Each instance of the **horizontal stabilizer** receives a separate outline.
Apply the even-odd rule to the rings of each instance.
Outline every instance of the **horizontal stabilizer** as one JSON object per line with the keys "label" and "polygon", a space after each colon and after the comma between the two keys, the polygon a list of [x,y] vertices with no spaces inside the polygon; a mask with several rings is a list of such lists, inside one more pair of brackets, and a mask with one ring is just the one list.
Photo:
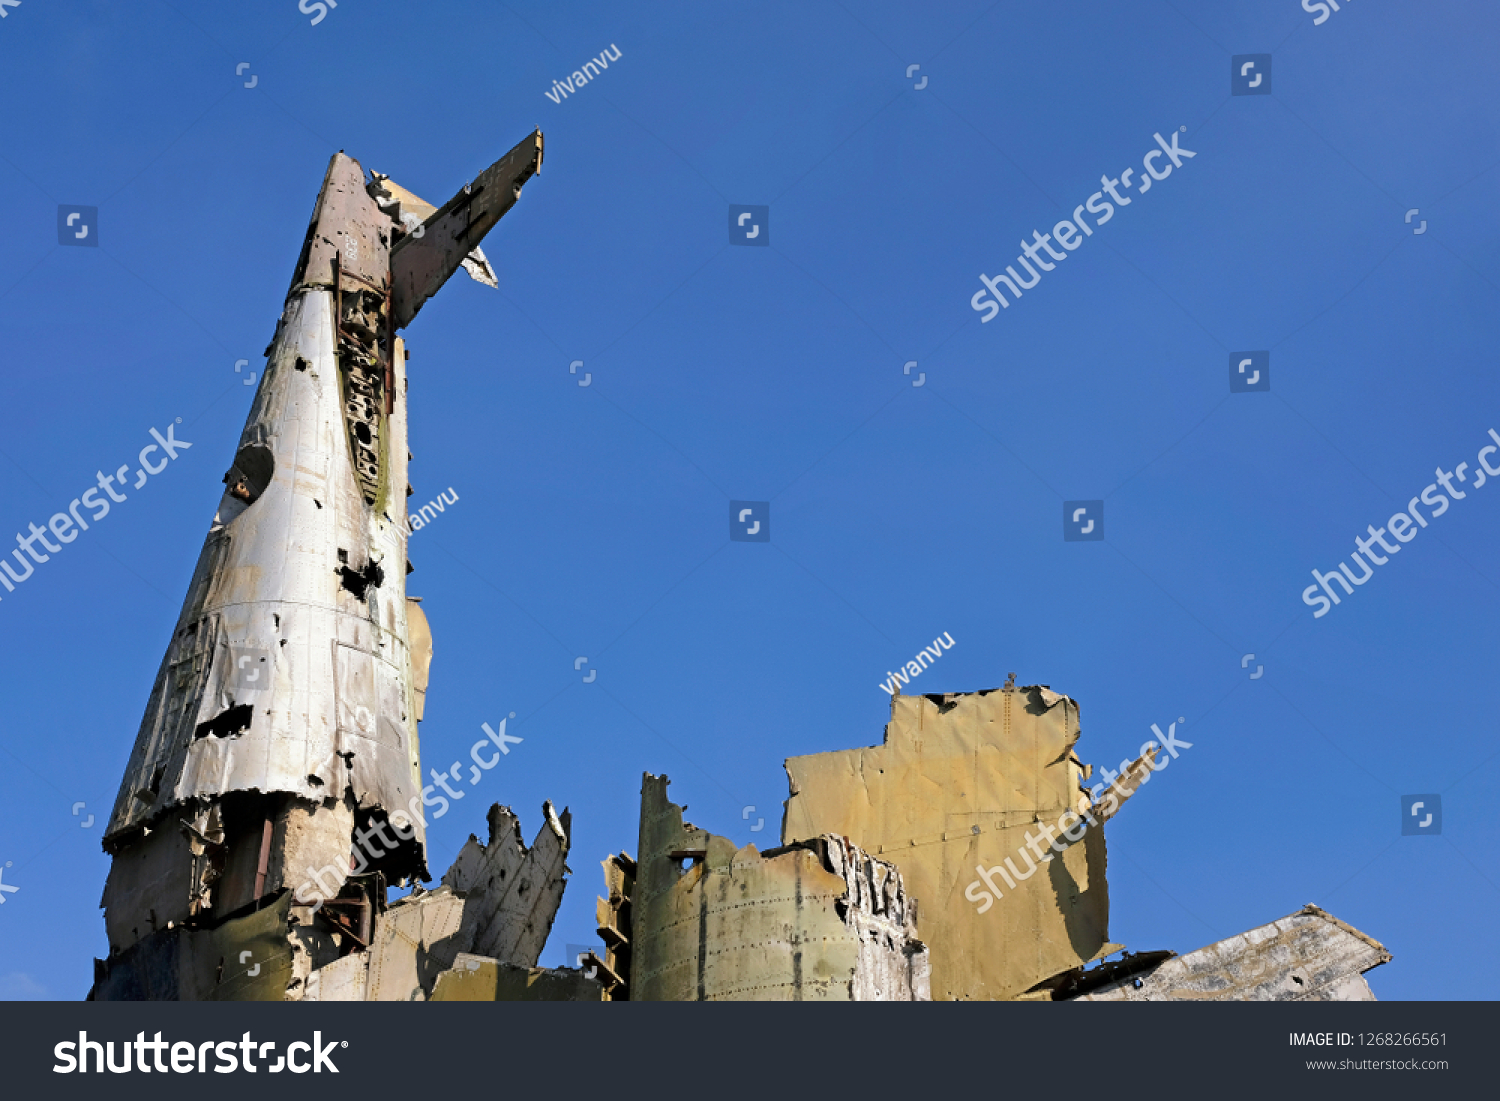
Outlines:
{"label": "horizontal stabilizer", "polygon": [[[380,206],[409,233],[422,228],[425,236],[424,223],[435,213],[437,208],[387,177],[373,172],[374,181],[369,191]],[[492,288],[498,288],[498,280],[482,249],[475,246],[462,260],[462,266],[474,280]]]}
{"label": "horizontal stabilizer", "polygon": [[475,279],[492,287],[499,286],[495,274],[478,245],[485,235],[519,199],[522,185],[540,170],[543,151],[543,136],[538,129],[502,157],[438,210],[390,180],[378,176],[371,194],[410,230],[391,251],[392,309],[394,328],[405,328],[423,305],[461,265]]}

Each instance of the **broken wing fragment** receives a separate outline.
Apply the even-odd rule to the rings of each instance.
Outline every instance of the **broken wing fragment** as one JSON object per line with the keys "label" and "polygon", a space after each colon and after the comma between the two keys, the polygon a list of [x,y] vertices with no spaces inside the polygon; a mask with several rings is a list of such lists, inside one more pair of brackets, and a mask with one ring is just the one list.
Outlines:
{"label": "broken wing fragment", "polygon": [[[477,249],[484,236],[519,199],[523,184],[540,170],[543,152],[542,132],[536,130],[424,221],[419,232],[414,230],[396,244],[391,254],[393,327],[400,329],[408,325],[422,306]],[[376,181],[395,196],[387,180]],[[400,189],[410,200],[421,201]]]}
{"label": "broken wing fragment", "polygon": [[1158,953],[1127,975],[1102,969],[1094,976],[1084,973],[1072,977],[1077,992],[1063,996],[1082,1001],[1367,1001],[1376,1000],[1362,974],[1391,960],[1391,954],[1381,943],[1316,906],[1310,904],[1294,914],[1174,958],[1171,953]]}

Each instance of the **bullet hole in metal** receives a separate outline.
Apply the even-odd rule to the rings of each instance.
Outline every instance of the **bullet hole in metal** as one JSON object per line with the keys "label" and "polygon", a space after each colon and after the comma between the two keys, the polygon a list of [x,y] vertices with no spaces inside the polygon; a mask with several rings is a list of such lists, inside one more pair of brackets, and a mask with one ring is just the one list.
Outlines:
{"label": "bullet hole in metal", "polygon": [[202,739],[208,737],[235,737],[249,730],[253,715],[252,705],[242,704],[228,709],[211,719],[195,727],[195,739]]}
{"label": "bullet hole in metal", "polygon": [[353,594],[358,600],[364,600],[368,589],[372,587],[379,588],[384,581],[384,573],[379,565],[373,562],[367,564],[362,571],[356,571],[346,566],[340,567],[339,572],[342,587]]}
{"label": "bullet hole in metal", "polygon": [[[164,773],[164,768],[159,767],[154,770],[152,780],[148,789],[140,789],[133,793],[135,798],[145,803],[154,803],[159,793]],[[149,833],[149,829],[145,832]]]}
{"label": "bullet hole in metal", "polygon": [[679,875],[684,875],[695,867],[706,858],[706,851],[677,851],[669,854],[669,859],[675,862]]}

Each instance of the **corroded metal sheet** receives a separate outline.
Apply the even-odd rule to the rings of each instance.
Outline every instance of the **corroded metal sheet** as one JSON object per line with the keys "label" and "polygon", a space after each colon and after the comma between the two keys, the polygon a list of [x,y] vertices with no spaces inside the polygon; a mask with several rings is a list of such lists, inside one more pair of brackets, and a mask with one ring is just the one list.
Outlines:
{"label": "corroded metal sheet", "polygon": [[90,994],[90,1001],[282,1001],[292,970],[292,950],[288,940],[290,897],[287,893],[267,907],[207,929],[163,928],[112,958]]}
{"label": "corroded metal sheet", "polygon": [[[537,132],[414,230],[399,225],[400,203],[342,152],[330,161],[255,397],[181,612],[152,691],[103,841],[115,859],[105,896],[112,962],[133,949],[165,959],[175,922],[210,931],[254,902],[296,894],[299,924],[283,993],[305,997],[315,969],[347,951],[346,936],[364,946],[388,884],[425,879],[425,814],[417,732],[431,659],[431,637],[418,605],[406,597],[408,460],[405,353],[392,307],[392,271],[404,275],[402,325],[461,263],[488,265],[469,256],[541,163],[541,135]],[[376,998],[385,985],[412,986],[401,952],[390,970],[377,950],[368,982]],[[192,975],[160,967],[184,998],[200,996]],[[104,997],[120,987],[107,963],[98,986]],[[383,924],[398,935],[411,907]],[[392,245],[402,238],[409,247],[393,269]],[[529,952],[530,926],[514,948]],[[496,929],[510,928],[498,912],[489,916]],[[430,991],[430,974],[413,986]]]}
{"label": "corroded metal sheet", "polygon": [[[883,745],[792,758],[785,762],[791,789],[783,824],[784,842],[831,833],[847,837],[900,869],[909,891],[922,903],[922,938],[932,946],[932,994],[935,999],[1003,999],[1019,996],[1044,978],[1083,965],[1108,947],[1108,898],[1105,877],[1106,854],[1102,829],[1091,827],[1059,853],[1027,844],[1066,812],[1083,813],[1094,809],[1082,787],[1087,772],[1073,751],[1080,736],[1077,703],[1036,684],[961,694],[895,697]],[[994,900],[983,888],[980,872],[989,870],[1003,897]],[[1127,772],[1134,780],[1146,771],[1139,761]]]}
{"label": "corroded metal sheet", "polygon": [[928,1000],[927,948],[915,937],[915,907],[893,865],[873,859],[842,838],[820,838],[761,854],[751,844],[740,850],[732,842],[682,822],[682,808],[666,799],[667,779],[646,774],[643,781],[640,850],[633,903],[630,999],[636,1001],[693,1000],[819,1001]]}
{"label": "corroded metal sheet", "polygon": [[1313,1001],[1375,1000],[1362,974],[1392,959],[1383,945],[1316,906],[1310,905],[1294,914],[1179,957],[1167,959],[1152,968],[1081,993],[1073,1001]]}
{"label": "corroded metal sheet", "polygon": [[566,809],[559,817],[549,800],[543,807],[545,822],[530,849],[522,842],[519,819],[509,807],[493,806],[489,813],[489,842],[483,846],[471,835],[443,879],[443,884],[466,898],[465,924],[469,936],[467,951],[524,967],[535,967],[554,921],[565,888],[571,817]]}
{"label": "corroded metal sheet", "polygon": [[467,939],[462,932],[465,916],[465,900],[446,889],[440,889],[417,897],[400,900],[378,919],[374,939],[369,951],[369,965],[365,999],[371,1001],[425,1001],[439,973],[450,967],[459,952],[467,949]]}
{"label": "corroded metal sheet", "polygon": [[557,969],[529,968],[473,954],[460,954],[452,967],[438,976],[431,1001],[570,1001],[597,1002],[603,998],[600,984],[580,971],[568,968]]}
{"label": "corroded metal sheet", "polygon": [[[360,807],[421,808],[414,708],[406,686],[410,681],[404,573],[407,534],[403,498],[394,496],[391,516],[371,513],[356,489],[338,392],[330,292],[315,289],[291,298],[241,442],[269,450],[274,472],[260,496],[247,506],[226,491],[152,696],[106,835],[107,846],[179,804],[236,791],[285,792],[315,803],[351,788]],[[360,598],[345,585],[340,567],[375,565],[384,576]],[[239,708],[249,708],[247,725],[204,732],[203,727]],[[404,478],[405,402],[391,416]],[[414,820],[419,844],[423,827],[419,815]]]}
{"label": "corroded metal sheet", "polygon": [[523,184],[540,170],[544,146],[539,129],[520,143],[424,221],[419,236],[415,231],[399,240],[391,254],[392,308],[395,328],[404,328],[426,302],[466,260],[482,239],[519,198]]}
{"label": "corroded metal sheet", "polygon": [[[484,847],[471,837],[436,890],[410,894],[376,915],[369,946],[310,972],[302,1000],[422,1001],[432,997],[441,975],[454,967],[461,953],[497,966],[478,981],[490,991],[482,997],[464,975],[456,977],[451,1000],[533,1000],[555,1000],[549,992],[558,990],[551,978],[544,979],[545,990],[530,990],[539,973],[536,964],[551,927],[565,886],[569,814],[558,816],[549,802],[544,804],[545,825],[530,849],[521,842],[518,819],[507,807],[493,806],[490,812],[490,842]],[[569,979],[562,987],[591,995],[585,1000],[601,1000],[599,983],[579,987]]]}
{"label": "corroded metal sheet", "polygon": [[369,958],[367,953],[357,953],[340,959],[312,972],[309,976],[303,1001],[349,1002],[366,1000],[369,971]]}
{"label": "corroded metal sheet", "polygon": [[603,981],[608,1000],[622,1001],[631,999],[629,989],[634,935],[632,927],[633,901],[637,868],[636,861],[623,851],[601,862],[605,883],[605,897],[596,898],[597,931],[604,943],[605,951],[602,959],[595,953],[593,967]]}
{"label": "corroded metal sheet", "polygon": [[293,292],[302,287],[333,287],[336,269],[342,275],[362,282],[383,292],[389,287],[392,223],[366,192],[363,168],[353,159],[339,152],[332,159],[312,218],[294,282]]}

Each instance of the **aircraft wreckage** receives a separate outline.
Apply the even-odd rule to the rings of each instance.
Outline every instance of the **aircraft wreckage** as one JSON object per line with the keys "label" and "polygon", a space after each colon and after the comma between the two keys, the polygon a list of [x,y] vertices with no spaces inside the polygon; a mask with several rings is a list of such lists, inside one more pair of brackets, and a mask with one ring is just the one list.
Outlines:
{"label": "aircraft wreckage", "polygon": [[[398,332],[459,268],[493,287],[496,278],[479,245],[541,167],[543,141],[537,130],[438,209],[341,153],[331,160],[239,446],[150,699],[103,842],[113,861],[103,897],[109,954],[97,963],[92,1000],[526,1001],[799,1000],[1371,1000],[1363,973],[1392,957],[1379,943],[1314,906],[1190,953],[1126,951],[1109,940],[1104,826],[1163,762],[1155,746],[1101,790],[1077,754],[1079,705],[1041,685],[893,698],[883,744],[791,759],[780,846],[760,852],[686,823],[662,776],[644,775],[636,858],[623,851],[604,860],[604,896],[596,901],[600,945],[574,969],[537,967],[566,885],[571,815],[544,804],[542,828],[529,848],[509,807],[491,808],[487,843],[471,837],[437,887],[427,890],[424,796],[418,740],[433,643],[418,601],[407,596],[407,353]],[[491,752],[506,752],[503,723]]]}
{"label": "aircraft wreckage", "polygon": [[[543,138],[537,130],[437,209],[340,152],[329,164],[254,400],[174,633],[158,674],[103,842],[113,861],[103,900],[110,953],[96,970],[97,1000],[304,997],[315,972],[355,952],[373,957],[417,910],[422,934],[458,944],[443,922],[457,921],[478,948],[498,944],[473,907],[492,900],[476,880],[486,861],[504,863],[519,845],[496,817],[490,855],[419,901],[386,908],[387,887],[427,879],[418,732],[432,643],[419,603],[407,598],[407,352],[398,334],[459,267],[493,287],[497,281],[479,245],[542,166]],[[549,815],[548,832],[562,837],[523,856],[539,878],[561,874],[568,816]],[[535,958],[539,937],[507,940],[508,950]]]}

